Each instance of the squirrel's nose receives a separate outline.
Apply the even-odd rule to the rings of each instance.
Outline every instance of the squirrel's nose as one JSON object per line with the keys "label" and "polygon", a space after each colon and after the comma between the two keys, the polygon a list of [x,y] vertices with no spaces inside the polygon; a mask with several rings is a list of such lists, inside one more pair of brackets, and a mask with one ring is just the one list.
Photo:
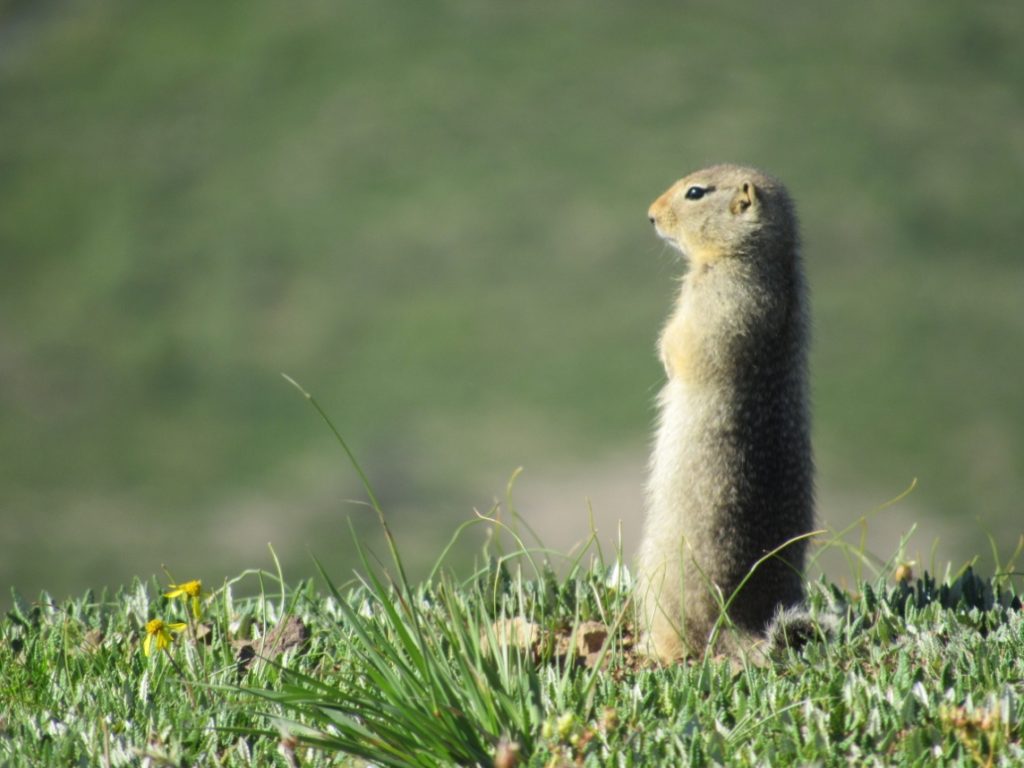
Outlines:
{"label": "squirrel's nose", "polygon": [[650,223],[653,224],[655,223],[655,218],[653,215],[649,214],[648,213],[648,218]]}

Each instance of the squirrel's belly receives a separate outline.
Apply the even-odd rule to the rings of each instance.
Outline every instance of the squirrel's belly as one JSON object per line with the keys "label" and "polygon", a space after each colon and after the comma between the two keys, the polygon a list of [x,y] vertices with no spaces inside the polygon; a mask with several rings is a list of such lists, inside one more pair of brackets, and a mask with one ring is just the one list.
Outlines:
{"label": "squirrel's belly", "polygon": [[715,517],[714,510],[720,502],[719,495],[730,485],[729,478],[723,476],[723,460],[717,435],[724,429],[722,414],[728,411],[714,392],[698,391],[679,379],[670,379],[660,394],[660,413],[648,484],[648,492],[652,527],[664,527],[690,539],[714,535]]}

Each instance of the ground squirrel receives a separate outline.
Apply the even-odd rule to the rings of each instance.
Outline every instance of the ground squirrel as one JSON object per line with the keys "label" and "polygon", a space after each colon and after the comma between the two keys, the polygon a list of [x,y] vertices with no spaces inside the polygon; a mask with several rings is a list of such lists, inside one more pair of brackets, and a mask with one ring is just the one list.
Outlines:
{"label": "ground squirrel", "polygon": [[780,182],[756,170],[730,165],[717,165],[684,177],[650,205],[649,216],[659,235],[683,254],[689,264],[675,308],[659,339],[660,354],[668,379],[659,397],[660,412],[647,489],[647,512],[638,565],[638,603],[646,650],[666,661],[705,650],[720,614],[720,601],[728,601],[744,579],[751,574],[728,608],[728,616],[738,633],[723,627],[718,648],[735,650],[737,636],[745,643],[763,636],[777,613],[802,602],[805,538],[790,544],[750,572],[760,558],[810,529],[813,522],[813,474],[809,427],[807,373],[808,319],[796,221],[790,197]]}

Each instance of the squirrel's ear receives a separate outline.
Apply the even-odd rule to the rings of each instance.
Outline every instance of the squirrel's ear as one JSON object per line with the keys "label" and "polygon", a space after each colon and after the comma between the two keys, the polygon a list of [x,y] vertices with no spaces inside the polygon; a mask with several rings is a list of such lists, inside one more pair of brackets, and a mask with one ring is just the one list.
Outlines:
{"label": "squirrel's ear", "polygon": [[749,181],[744,181],[739,186],[730,204],[730,209],[733,214],[740,214],[744,212],[757,202],[757,190],[754,184]]}

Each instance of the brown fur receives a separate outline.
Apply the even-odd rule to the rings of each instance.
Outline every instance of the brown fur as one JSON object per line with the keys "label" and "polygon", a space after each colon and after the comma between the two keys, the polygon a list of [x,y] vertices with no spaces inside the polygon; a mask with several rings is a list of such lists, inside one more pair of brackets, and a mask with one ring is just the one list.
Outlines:
{"label": "brown fur", "polygon": [[[639,617],[648,652],[666,661],[705,650],[721,613],[720,608],[751,574],[728,608],[728,617],[744,644],[763,636],[777,610],[797,605],[803,598],[802,572],[806,542],[800,539],[750,572],[766,553],[811,530],[813,519],[813,478],[806,382],[807,313],[796,221],[789,195],[778,181],[750,168],[722,164],[691,174],[675,184],[650,206],[649,216],[661,237],[682,252],[689,264],[674,310],[660,337],[659,352],[669,379],[659,397],[660,414],[649,475],[647,512],[638,568]],[[692,187],[705,191],[694,200],[686,196]],[[738,635],[722,630],[723,639]]]}

